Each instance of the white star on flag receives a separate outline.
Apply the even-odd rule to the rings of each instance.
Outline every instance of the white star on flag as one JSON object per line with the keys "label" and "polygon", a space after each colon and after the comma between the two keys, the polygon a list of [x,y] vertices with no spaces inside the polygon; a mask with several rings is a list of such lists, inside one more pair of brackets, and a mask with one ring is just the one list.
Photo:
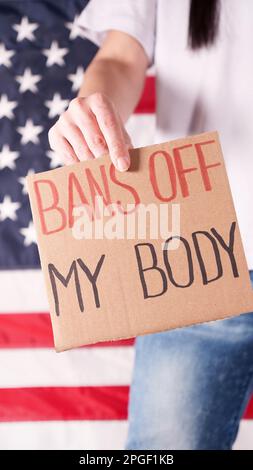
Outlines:
{"label": "white star on flag", "polygon": [[4,44],[2,43],[0,43],[0,65],[5,65],[3,66],[9,67],[12,65],[10,60],[13,56],[15,53],[14,51],[6,49]]}
{"label": "white star on flag", "polygon": [[83,38],[84,36],[84,32],[82,28],[78,23],[79,15],[76,15],[73,21],[73,22],[64,23],[66,24],[64,25],[70,30],[69,39],[73,40],[77,38],[79,36]]}
{"label": "white star on flag", "polygon": [[0,96],[0,118],[6,117],[10,119],[12,119],[14,116],[13,110],[15,109],[17,105],[17,101],[9,101],[7,96],[8,95],[4,94]]}
{"label": "white star on flag", "polygon": [[43,49],[43,54],[47,57],[46,66],[49,67],[55,64],[56,64],[60,66],[64,66],[65,62],[63,58],[68,52],[68,48],[60,48],[58,43],[57,41],[53,41],[49,49]]}
{"label": "white star on flag", "polygon": [[77,67],[76,72],[67,76],[68,80],[70,80],[72,83],[72,91],[75,92],[79,90],[81,86],[83,79],[84,73],[84,69],[82,66],[78,66],[80,67]]}
{"label": "white star on flag", "polygon": [[13,29],[18,33],[17,36],[17,41],[19,42],[25,39],[27,39],[31,41],[35,40],[35,36],[34,36],[33,32],[38,28],[39,24],[30,22],[29,21],[27,17],[22,17],[20,24],[17,24],[13,25]]}
{"label": "white star on flag", "polygon": [[32,221],[30,221],[28,227],[24,227],[20,229],[20,233],[24,236],[24,245],[27,246],[32,245],[30,244],[35,243],[37,242],[35,230],[34,225]]}
{"label": "white star on flag", "polygon": [[21,126],[17,128],[18,133],[20,133],[22,137],[21,138],[21,144],[25,145],[29,142],[31,142],[35,144],[39,143],[39,140],[38,135],[43,131],[43,127],[39,125],[34,125],[33,121],[31,119],[27,119],[27,120],[24,126]]}
{"label": "white star on flag", "polygon": [[15,161],[19,156],[19,152],[15,151],[11,151],[9,146],[6,144],[4,144],[1,151],[0,152],[0,169],[5,169],[3,168],[7,167],[10,169],[14,169],[16,165],[15,166]]}
{"label": "white star on flag", "polygon": [[63,158],[59,154],[52,150],[50,150],[46,152],[47,157],[50,159],[50,168],[55,168],[63,164]]}
{"label": "white star on flag", "polygon": [[58,115],[62,114],[68,105],[69,101],[68,99],[62,99],[62,98],[59,93],[55,93],[52,100],[49,100],[45,101],[45,106],[49,108],[49,112],[48,115],[51,119]]}
{"label": "white star on flag", "polygon": [[41,80],[42,76],[33,74],[32,73],[30,68],[26,68],[24,71],[23,75],[20,75],[16,76],[16,81],[20,84],[19,91],[21,93],[28,91],[35,93],[38,91],[36,84]]}
{"label": "white star on flag", "polygon": [[0,220],[3,221],[8,218],[12,220],[16,220],[17,218],[16,211],[20,208],[21,204],[18,202],[14,202],[12,201],[10,196],[6,195],[3,200],[1,204],[0,202]]}
{"label": "white star on flag", "polygon": [[29,169],[29,170],[26,176],[25,176],[18,178],[19,183],[23,186],[22,192],[24,195],[28,193],[27,188],[27,182],[26,177],[35,173],[33,169]]}

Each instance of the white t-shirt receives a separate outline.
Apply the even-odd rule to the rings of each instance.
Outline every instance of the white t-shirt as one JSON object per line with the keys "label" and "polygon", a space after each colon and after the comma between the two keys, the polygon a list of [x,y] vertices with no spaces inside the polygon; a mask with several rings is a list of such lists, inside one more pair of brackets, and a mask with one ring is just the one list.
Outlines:
{"label": "white t-shirt", "polygon": [[187,47],[188,24],[190,0],[92,0],[80,16],[79,23],[85,30],[85,35],[99,46],[107,31],[113,29],[123,31],[131,35],[139,41],[148,55],[150,64],[155,64],[157,100],[156,136],[155,141],[160,142],[201,132],[215,130],[219,132],[238,219],[249,268],[253,270],[253,82],[253,0],[222,0],[219,37],[213,47],[192,51]]}

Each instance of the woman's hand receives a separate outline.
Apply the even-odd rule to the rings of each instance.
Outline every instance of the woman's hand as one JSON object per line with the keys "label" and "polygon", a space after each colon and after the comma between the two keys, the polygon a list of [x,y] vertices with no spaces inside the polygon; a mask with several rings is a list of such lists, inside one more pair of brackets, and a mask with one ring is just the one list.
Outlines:
{"label": "woman's hand", "polygon": [[78,97],[72,100],[68,108],[59,118],[49,131],[49,142],[52,149],[61,156],[64,162],[69,165],[75,162],[98,158],[109,152],[112,161],[116,168],[121,171],[126,171],[130,165],[130,159],[128,149],[132,147],[131,141],[113,104],[103,93],[98,92],[84,98]]}

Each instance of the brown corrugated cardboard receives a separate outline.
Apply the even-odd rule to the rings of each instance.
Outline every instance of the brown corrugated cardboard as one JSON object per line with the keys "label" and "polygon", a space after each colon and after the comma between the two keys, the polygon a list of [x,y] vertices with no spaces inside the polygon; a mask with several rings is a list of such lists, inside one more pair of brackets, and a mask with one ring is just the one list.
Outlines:
{"label": "brown corrugated cardboard", "polygon": [[[212,132],[147,147],[131,150],[131,167],[128,172],[120,173],[115,170],[108,156],[29,176],[28,181],[29,194],[37,233],[41,262],[47,288],[56,350],[60,351],[95,342],[130,337],[228,317],[253,310],[253,295],[236,217],[217,133]],[[156,207],[160,224],[165,214],[160,212],[161,204],[171,216],[174,207],[177,217],[180,211],[180,233],[176,231],[160,234],[155,240],[155,234],[147,233],[146,238],[126,238],[126,226],[116,240],[106,237],[115,227],[117,215],[125,222],[134,216],[138,218],[141,208],[150,204]],[[104,217],[104,223],[107,227],[103,238],[82,239],[82,211],[75,215],[73,209],[88,206],[92,228],[101,219],[103,207],[93,211],[96,196],[101,196],[105,207],[114,204]],[[147,216],[147,232],[156,225]],[[126,204],[133,204],[131,211]],[[179,247],[172,251],[173,244]]]}

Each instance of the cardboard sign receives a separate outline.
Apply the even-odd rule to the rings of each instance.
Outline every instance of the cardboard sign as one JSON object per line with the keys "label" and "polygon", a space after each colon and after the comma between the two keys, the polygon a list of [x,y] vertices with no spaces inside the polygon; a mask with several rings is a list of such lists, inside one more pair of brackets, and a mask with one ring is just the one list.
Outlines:
{"label": "cardboard sign", "polygon": [[[236,217],[217,133],[207,133],[147,147],[131,150],[131,169],[123,174],[115,170],[108,156],[96,160],[79,163],[28,177],[29,194],[37,233],[41,262],[47,288],[56,350],[60,351],[95,342],[131,337],[228,317],[253,310],[253,295]],[[167,225],[161,234],[160,228],[168,211],[174,231]],[[159,213],[158,222],[150,219],[148,211]],[[130,223],[138,219],[138,237]],[[144,224],[143,210],[147,216]]]}

